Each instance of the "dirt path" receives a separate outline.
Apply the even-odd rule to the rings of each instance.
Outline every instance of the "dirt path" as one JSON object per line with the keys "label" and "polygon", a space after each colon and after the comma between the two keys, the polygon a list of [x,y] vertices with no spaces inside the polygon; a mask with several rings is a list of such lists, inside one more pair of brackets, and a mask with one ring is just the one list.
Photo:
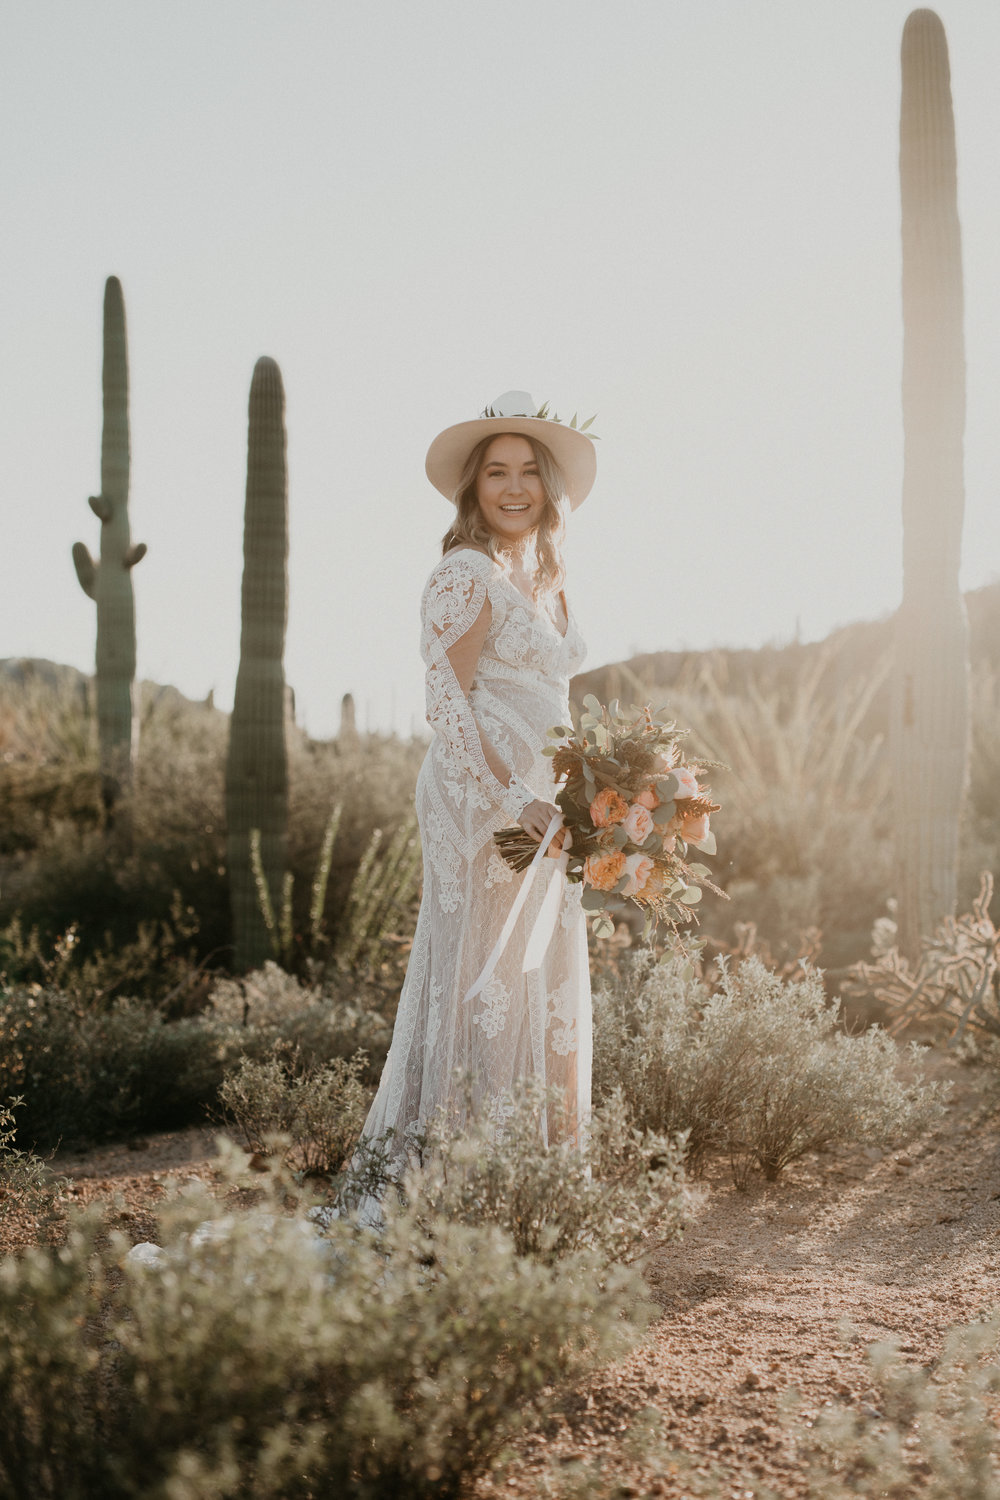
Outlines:
{"label": "dirt path", "polygon": [[[788,1169],[779,1183],[736,1192],[721,1166],[707,1177],[704,1206],[682,1242],[657,1256],[647,1275],[663,1313],[643,1346],[627,1361],[605,1372],[587,1391],[570,1393],[546,1436],[530,1439],[504,1481],[480,1486],[482,1497],[551,1495],[554,1476],[578,1458],[601,1464],[608,1496],[665,1496],[671,1500],[718,1493],[725,1500],[750,1500],[766,1488],[781,1496],[801,1497],[805,1487],[781,1405],[797,1392],[805,1419],[829,1402],[871,1404],[865,1346],[895,1338],[908,1360],[926,1364],[937,1354],[944,1332],[1000,1302],[1000,1097],[993,1072],[943,1063],[936,1072],[955,1081],[954,1101],[936,1130],[904,1150],[845,1149],[815,1157]],[[168,1177],[212,1177],[213,1130],[195,1129],[154,1137],[140,1151],[118,1146],[53,1159],[53,1168],[69,1177],[67,1198],[80,1202],[122,1194],[123,1224],[135,1242],[155,1236],[152,1211]],[[627,1457],[638,1414],[649,1407],[657,1413],[672,1453],[637,1462]],[[20,1224],[16,1239],[31,1237],[31,1223]]]}
{"label": "dirt path", "polygon": [[[903,1152],[853,1148],[825,1154],[789,1168],[779,1182],[737,1193],[721,1169],[709,1178],[704,1209],[681,1243],[658,1256],[648,1275],[663,1312],[644,1348],[596,1382],[585,1395],[569,1401],[547,1442],[534,1442],[504,1488],[484,1487],[482,1494],[544,1494],[546,1469],[577,1458],[601,1463],[609,1495],[682,1497],[717,1493],[726,1500],[749,1500],[766,1488],[781,1496],[801,1497],[806,1489],[781,1406],[797,1395],[804,1421],[829,1402],[872,1404],[865,1348],[893,1338],[909,1361],[926,1364],[938,1354],[943,1332],[1000,1303],[1000,1116],[993,1073],[942,1065],[937,1075],[955,1080],[954,1101],[938,1128]],[[643,1406],[655,1410],[673,1454],[640,1465],[627,1461],[628,1428]]]}

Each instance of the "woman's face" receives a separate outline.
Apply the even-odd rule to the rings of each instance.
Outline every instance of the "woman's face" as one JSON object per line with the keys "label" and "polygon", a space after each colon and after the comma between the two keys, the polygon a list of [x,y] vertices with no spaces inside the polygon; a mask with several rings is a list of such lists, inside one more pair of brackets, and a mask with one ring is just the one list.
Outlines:
{"label": "woman's face", "polygon": [[526,438],[513,434],[505,434],[493,439],[486,451],[476,481],[476,492],[481,513],[488,527],[498,537],[514,543],[538,527],[545,505],[545,494],[532,447]]}

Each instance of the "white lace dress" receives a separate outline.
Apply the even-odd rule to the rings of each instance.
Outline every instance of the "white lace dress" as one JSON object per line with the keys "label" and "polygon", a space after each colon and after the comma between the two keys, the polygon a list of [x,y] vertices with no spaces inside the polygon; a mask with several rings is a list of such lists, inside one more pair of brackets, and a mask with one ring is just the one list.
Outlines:
{"label": "white lace dress", "polygon": [[[567,1115],[546,1122],[550,1140],[575,1136],[590,1109],[591,999],[586,932],[578,885],[565,885],[556,925],[540,968],[522,973],[525,946],[551,875],[551,862],[543,861],[504,953],[485,988],[471,1000],[463,999],[482,972],[525,876],[513,872],[497,852],[492,833],[510,825],[531,797],[554,800],[551,760],[541,754],[549,727],[568,722],[568,678],[581,664],[585,649],[570,613],[564,637],[545,613],[535,608],[487,555],[463,548],[447,554],[430,575],[422,600],[422,654],[426,663],[427,714],[435,735],[417,779],[416,804],[422,840],[424,878],[420,912],[387,1062],[363,1134],[369,1140],[392,1128],[400,1142],[442,1108],[459,1125],[463,1117],[464,1079],[470,1080],[474,1107],[502,1127],[515,1081],[530,1074],[563,1090]],[[488,598],[493,615],[468,696],[462,690],[447,653],[477,621]],[[514,772],[509,789],[495,778],[484,759],[480,734]]]}

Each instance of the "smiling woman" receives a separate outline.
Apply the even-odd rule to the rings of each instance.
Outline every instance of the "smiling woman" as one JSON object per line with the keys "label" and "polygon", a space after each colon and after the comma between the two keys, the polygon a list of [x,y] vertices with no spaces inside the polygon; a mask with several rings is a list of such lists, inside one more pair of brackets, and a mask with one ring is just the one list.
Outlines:
{"label": "smiling woman", "polygon": [[[553,853],[561,846],[551,760],[543,754],[548,729],[568,719],[568,678],[582,664],[583,646],[565,599],[561,547],[567,516],[591,488],[596,468],[593,444],[583,433],[541,416],[527,394],[512,391],[477,421],[458,424],[439,435],[427,455],[427,475],[457,508],[438,563],[425,588],[422,610],[428,721],[436,732],[418,779],[417,804],[424,858],[423,898],[389,1056],[363,1135],[370,1142],[391,1130],[398,1152],[441,1111],[458,1127],[470,1107],[500,1128],[512,1109],[511,1090],[518,1080],[531,1075],[562,1090],[563,1106],[542,1121],[547,1140],[577,1139],[590,1107],[591,1033],[589,964],[579,886],[564,885],[552,935],[543,953],[525,957],[549,881],[532,882],[502,860],[492,835],[515,821],[538,841],[549,834]],[[512,915],[523,884],[523,907]]]}
{"label": "smiling woman", "polygon": [[475,495],[483,521],[497,538],[513,542],[525,537],[538,526],[547,503],[547,493],[541,478],[535,448],[527,438],[514,434],[505,434],[490,440],[484,440],[473,452],[471,465],[474,469]]}

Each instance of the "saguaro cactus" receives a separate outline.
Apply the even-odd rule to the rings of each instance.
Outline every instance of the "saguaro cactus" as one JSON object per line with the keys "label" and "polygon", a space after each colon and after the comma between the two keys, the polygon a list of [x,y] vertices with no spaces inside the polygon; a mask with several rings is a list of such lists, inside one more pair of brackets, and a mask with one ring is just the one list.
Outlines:
{"label": "saguaro cactus", "polygon": [[288,786],[283,659],[288,602],[288,531],[286,445],[283,386],[280,371],[273,359],[261,358],[255,367],[250,390],[242,595],[241,652],[231,721],[226,783],[227,847],[236,966],[241,971],[261,964],[273,951],[253,865],[250,843],[258,831],[260,863],[275,911],[283,892],[287,836]]}
{"label": "saguaro cactus", "polygon": [[968,764],[968,655],[966,615],[958,581],[964,502],[963,453],[965,378],[961,244],[957,210],[956,155],[947,43],[942,23],[926,8],[911,13],[903,31],[900,142],[904,339],[903,380],[904,458],[903,497],[903,598],[897,618],[892,732],[895,767],[896,876],[902,950],[915,955],[921,935],[931,932],[956,903],[958,828]]}
{"label": "saguaro cactus", "polygon": [[127,341],[122,287],[117,277],[109,277],[105,286],[103,317],[103,416],[100,495],[90,497],[89,505],[101,522],[99,563],[94,561],[85,543],[76,542],[71,550],[79,582],[97,608],[96,673],[98,724],[103,799],[109,815],[131,784],[137,732],[134,693],[136,642],[134,598],[131,570],[147,551],[145,543],[131,543],[128,508],[130,468]]}

